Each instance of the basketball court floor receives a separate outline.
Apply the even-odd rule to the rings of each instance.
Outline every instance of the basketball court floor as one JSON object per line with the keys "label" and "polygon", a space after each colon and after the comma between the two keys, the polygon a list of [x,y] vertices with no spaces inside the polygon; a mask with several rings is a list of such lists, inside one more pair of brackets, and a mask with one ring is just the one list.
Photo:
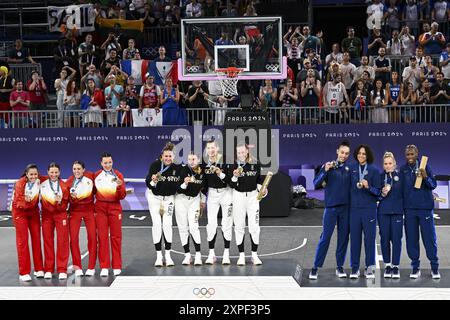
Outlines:
{"label": "basketball court floor", "polygon": [[[335,237],[333,237],[324,268],[319,271],[319,280],[313,281],[308,279],[308,274],[313,262],[315,250],[321,231],[322,209],[304,210],[293,209],[290,216],[285,218],[261,218],[260,256],[263,262],[263,266],[253,266],[248,258],[246,266],[236,266],[237,249],[233,241],[231,246],[232,266],[223,266],[219,263],[213,266],[182,266],[183,252],[176,225],[174,227],[173,253],[174,267],[155,268],[153,264],[156,256],[151,237],[151,222],[148,212],[126,212],[123,227],[123,259],[124,265],[122,275],[115,277],[100,278],[98,274],[94,277],[84,277],[76,278],[72,273],[66,281],[37,279],[33,278],[33,282],[25,283],[18,281],[15,241],[15,232],[8,213],[0,214],[0,250],[1,254],[0,285],[0,298],[43,299],[87,299],[91,298],[110,299],[258,299],[448,299],[450,295],[450,235],[448,231],[450,227],[450,210],[437,210],[440,218],[436,220],[442,279],[432,280],[429,271],[429,265],[422,247],[422,277],[416,280],[409,279],[409,262],[405,247],[402,253],[400,280],[384,279],[381,274],[384,268],[379,247],[377,244],[377,271],[375,280],[367,280],[362,277],[358,280],[338,279],[334,274],[335,262],[334,257]],[[205,261],[208,250],[206,243],[206,219],[201,218],[202,252]],[[83,226],[80,235],[83,262],[86,268],[88,253],[86,249],[86,234]],[[220,255],[223,247],[222,238],[218,237],[215,254]],[[211,294],[201,295],[196,288],[213,289]],[[249,235],[246,239],[246,252],[250,254]],[[349,260],[347,256],[346,271],[349,272]],[[363,266],[364,253],[361,258]]]}

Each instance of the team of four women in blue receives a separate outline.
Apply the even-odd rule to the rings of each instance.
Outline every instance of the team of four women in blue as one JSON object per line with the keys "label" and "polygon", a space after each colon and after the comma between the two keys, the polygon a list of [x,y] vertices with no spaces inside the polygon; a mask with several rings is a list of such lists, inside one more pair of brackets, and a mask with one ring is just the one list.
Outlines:
{"label": "team of four women in blue", "polygon": [[[419,167],[419,149],[414,145],[408,145],[405,150],[406,163],[398,169],[394,155],[390,152],[386,152],[383,157],[383,170],[381,174],[373,164],[374,158],[371,148],[366,145],[359,145],[353,153],[356,163],[349,163],[350,149],[348,142],[344,141],[337,148],[337,160],[325,163],[314,180],[316,187],[325,186],[325,209],[323,217],[323,230],[317,247],[314,264],[309,276],[312,281],[318,279],[318,269],[323,266],[333,232],[337,225],[336,274],[339,278],[347,278],[344,265],[348,244],[350,240],[350,279],[357,279],[360,275],[360,258],[363,235],[365,252],[365,276],[369,279],[375,278],[376,252],[376,227],[378,222],[382,254],[385,267],[384,277],[397,279],[401,277],[399,269],[402,244],[403,226],[405,230],[407,254],[411,260],[411,269],[410,278],[417,279],[420,275],[420,252],[419,235],[420,233],[431,267],[431,275],[433,279],[440,279],[436,234],[433,216],[434,202],[432,190],[436,188],[436,180],[429,165],[424,169]],[[415,188],[416,178],[422,176],[421,188]]]}
{"label": "team of four women in blue", "polygon": [[[222,213],[222,233],[224,244],[224,250],[222,258],[222,264],[230,264],[230,256],[229,252],[232,235],[232,226],[235,225],[235,237],[239,252],[238,265],[246,265],[244,249],[245,222],[247,216],[251,243],[251,260],[254,265],[263,264],[257,254],[260,233],[259,220],[259,203],[257,196],[262,187],[263,178],[260,165],[250,154],[248,146],[243,143],[238,144],[236,150],[236,162],[232,164],[226,164],[215,140],[207,141],[206,152],[207,163],[200,165],[200,157],[192,152],[188,157],[188,163],[184,165],[178,165],[174,163],[174,145],[169,143],[165,146],[159,159],[151,164],[146,180],[148,189],[146,195],[153,226],[152,231],[152,236],[156,251],[156,257],[155,266],[174,266],[171,256],[172,242],[172,223],[174,213],[185,255],[182,265],[188,265],[192,263],[189,241],[190,236],[194,242],[195,252],[194,265],[202,265],[200,245],[199,219],[205,206],[207,210],[207,237],[209,248],[209,253],[205,263],[213,265],[216,261],[215,248],[219,208]],[[163,257],[162,248],[163,240],[165,252]],[[266,195],[267,189],[261,191]]]}

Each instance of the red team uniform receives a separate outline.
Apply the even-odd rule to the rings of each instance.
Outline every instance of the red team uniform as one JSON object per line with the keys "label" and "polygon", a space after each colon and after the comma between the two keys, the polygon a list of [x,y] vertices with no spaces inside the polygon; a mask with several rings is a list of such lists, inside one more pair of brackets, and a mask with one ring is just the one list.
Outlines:
{"label": "red team uniform", "polygon": [[67,179],[66,184],[69,189],[70,194],[69,199],[69,221],[70,247],[74,269],[82,269],[81,256],[79,244],[79,233],[82,220],[84,221],[87,230],[89,258],[88,269],[95,269],[97,254],[97,235],[94,210],[94,196],[95,192],[94,183],[94,174],[86,171],[81,179],[76,179],[73,175]]}
{"label": "red team uniform", "polygon": [[[34,270],[36,271],[43,271],[43,264],[41,246],[40,219],[38,206],[40,186],[39,180],[32,184],[27,182],[26,177],[22,177],[15,183],[14,196],[12,204],[12,212],[13,222],[16,229],[16,243],[18,256],[19,274],[24,275],[31,273],[31,264],[28,240],[28,232],[30,232],[33,256]],[[32,198],[31,202],[27,202],[24,197],[27,195]]]}
{"label": "red team uniform", "polygon": [[[67,267],[69,256],[69,225],[68,221],[67,208],[69,196],[69,189],[66,184],[59,178],[58,183],[54,183],[47,177],[41,179],[40,191],[41,193],[42,217],[42,228],[44,243],[44,254],[45,258],[44,267],[44,271],[54,273],[55,263],[54,236],[55,227],[57,234],[57,245],[56,264],[58,273],[67,273]],[[56,194],[60,195],[63,199],[59,205],[55,199]]]}
{"label": "red team uniform", "polygon": [[[121,249],[122,235],[122,208],[119,200],[125,199],[126,193],[125,184],[123,176],[119,171],[115,170],[108,172],[100,170],[95,173],[94,182],[96,193],[95,211],[99,245],[99,250],[98,254],[101,269],[109,269],[111,264],[110,253],[110,241],[112,250],[112,269],[122,269]],[[119,187],[114,179],[120,179],[122,183]]]}

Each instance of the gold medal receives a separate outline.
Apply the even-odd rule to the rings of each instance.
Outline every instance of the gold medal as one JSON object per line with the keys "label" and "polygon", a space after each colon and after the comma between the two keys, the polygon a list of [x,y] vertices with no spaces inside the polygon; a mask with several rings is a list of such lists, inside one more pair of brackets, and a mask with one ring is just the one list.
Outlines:
{"label": "gold medal", "polygon": [[160,182],[161,180],[162,175],[161,172],[157,172],[156,174],[157,182]]}
{"label": "gold medal", "polygon": [[161,201],[159,212],[161,216],[161,218],[164,214],[164,206],[162,202]]}
{"label": "gold medal", "polygon": [[242,167],[238,167],[237,170],[240,176],[241,174],[242,176],[242,174],[244,170],[244,168]]}
{"label": "gold medal", "polygon": [[195,183],[196,179],[195,180],[195,176],[190,176],[190,183]]}

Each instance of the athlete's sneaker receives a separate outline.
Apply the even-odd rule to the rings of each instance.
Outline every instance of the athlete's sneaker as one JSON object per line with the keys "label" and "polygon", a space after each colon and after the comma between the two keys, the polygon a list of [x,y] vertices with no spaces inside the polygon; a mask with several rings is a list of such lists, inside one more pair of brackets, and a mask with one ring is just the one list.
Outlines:
{"label": "athlete's sneaker", "polygon": [[44,279],[51,279],[53,275],[52,274],[51,272],[46,272],[44,276]]}
{"label": "athlete's sneaker", "polygon": [[182,260],[182,265],[190,265],[191,263],[191,256],[188,252],[186,255],[185,253],[185,257],[183,261]]}
{"label": "athlete's sneaker", "polygon": [[38,278],[43,278],[44,276],[44,272],[42,271],[36,271],[38,272],[34,272],[35,277]]}
{"label": "athlete's sneaker", "polygon": [[411,271],[410,278],[413,279],[417,279],[421,276],[421,272],[419,268],[413,268],[412,273]]}
{"label": "athlete's sneaker", "polygon": [[66,280],[67,278],[67,273],[59,273],[59,277],[58,275],[59,280]]}
{"label": "athlete's sneaker", "polygon": [[229,255],[229,249],[225,249],[223,254],[222,261],[222,265],[230,265],[231,263]]}
{"label": "athlete's sneaker", "polygon": [[256,252],[252,252],[252,256],[251,259],[253,263],[253,265],[262,265],[262,262],[258,256]]}
{"label": "athlete's sneaker", "polygon": [[85,276],[94,276],[95,274],[95,269],[87,269],[85,273]]}
{"label": "athlete's sneaker", "polygon": [[217,259],[215,255],[216,254],[214,254],[210,252],[208,256],[206,262],[205,260],[205,264],[209,265],[213,265],[216,261]]}
{"label": "athlete's sneaker", "polygon": [[384,278],[392,278],[392,269],[391,265],[386,265],[384,273]]}
{"label": "athlete's sneaker", "polygon": [[157,258],[154,264],[155,267],[162,267],[163,265],[163,257],[161,251],[157,251]]}
{"label": "athlete's sneaker", "polygon": [[393,268],[392,266],[392,279],[400,279],[400,273],[399,268],[398,266],[394,266]]}
{"label": "athlete's sneaker", "polygon": [[438,269],[436,268],[437,269],[432,269],[431,273],[432,279],[440,279],[441,277],[441,276]]}
{"label": "athlete's sneaker", "polygon": [[166,250],[165,255],[165,259],[166,265],[167,267],[174,266],[174,262],[171,257],[170,250]]}
{"label": "athlete's sneaker", "polygon": [[83,270],[82,269],[78,269],[76,270],[75,271],[75,275],[76,277],[80,277],[84,275],[83,272]]}
{"label": "athlete's sneaker", "polygon": [[366,267],[365,270],[365,275],[366,279],[375,279],[375,275],[374,270],[372,267]]}
{"label": "athlete's sneaker", "polygon": [[352,268],[351,274],[350,275],[350,279],[358,279],[360,275],[360,270],[357,268]]}
{"label": "athlete's sneaker", "polygon": [[318,269],[316,268],[312,268],[309,274],[309,279],[312,280],[317,280],[318,278]]}
{"label": "athlete's sneaker", "polygon": [[101,269],[100,276],[103,277],[108,277],[109,273],[109,269],[103,268],[105,269]]}
{"label": "athlete's sneaker", "polygon": [[246,264],[245,257],[245,253],[240,253],[239,257],[237,261],[237,265],[240,266],[245,266]]}
{"label": "athlete's sneaker", "polygon": [[24,274],[26,275],[21,275],[19,276],[19,280],[24,282],[28,282],[32,280],[31,276],[28,274]]}
{"label": "athlete's sneaker", "polygon": [[203,264],[202,261],[202,257],[200,252],[196,252],[194,262],[194,266],[201,266]]}
{"label": "athlete's sneaker", "polygon": [[347,276],[346,272],[345,272],[343,267],[337,267],[336,270],[336,276],[339,278],[347,278]]}
{"label": "athlete's sneaker", "polygon": [[114,276],[119,276],[121,273],[122,272],[121,269],[113,269],[113,272]]}

